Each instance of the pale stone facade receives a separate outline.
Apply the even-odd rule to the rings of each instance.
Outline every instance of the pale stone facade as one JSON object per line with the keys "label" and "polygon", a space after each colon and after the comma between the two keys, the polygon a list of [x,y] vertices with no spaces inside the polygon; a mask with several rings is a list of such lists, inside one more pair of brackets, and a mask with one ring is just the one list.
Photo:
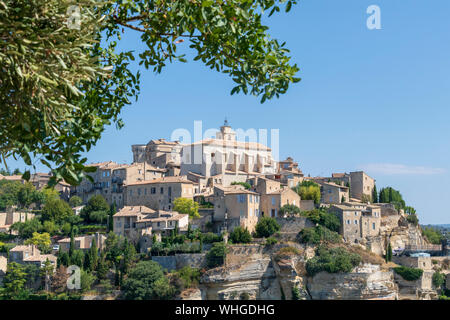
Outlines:
{"label": "pale stone facade", "polygon": [[[274,174],[276,171],[276,163],[272,158],[271,149],[259,143],[253,142],[241,142],[236,140],[236,134],[226,123],[216,134],[216,139],[208,139],[196,142],[192,144],[183,146],[181,154],[181,175],[185,175],[190,172],[202,175],[208,177],[230,173],[247,177],[250,175],[265,174]],[[231,179],[221,183],[226,187]]]}
{"label": "pale stone facade", "polygon": [[195,188],[194,183],[188,180],[184,177],[179,176],[177,177],[168,177],[147,181],[142,181],[128,184],[125,186],[124,201],[124,206],[140,206],[138,205],[146,206],[154,210],[173,210],[173,201],[177,198],[183,197],[184,198],[193,199]]}
{"label": "pale stone facade", "polygon": [[227,227],[228,231],[232,231],[235,227],[240,226],[247,229],[251,232],[253,232],[260,216],[260,197],[258,193],[247,190],[240,186],[221,187],[217,186],[214,189],[214,221],[224,223],[223,225]]}
{"label": "pale stone facade", "polygon": [[39,267],[43,267],[47,259],[51,263],[54,268],[56,268],[57,260],[57,256],[50,254],[41,254],[40,250],[36,246],[32,245],[19,245],[9,250],[9,262],[15,262],[21,264],[33,264]]}
{"label": "pale stone facade", "polygon": [[337,204],[348,201],[350,200],[349,193],[349,188],[345,186],[336,184],[331,182],[322,182],[321,185],[321,201],[322,203],[331,204]]}
{"label": "pale stone facade", "polygon": [[7,209],[7,212],[0,212],[0,232],[8,232],[12,224],[16,223],[17,222],[24,222],[35,217],[35,214],[32,213],[15,211],[15,207],[11,207]]}
{"label": "pale stone facade", "polygon": [[[95,239],[96,245],[98,250],[103,250],[105,246],[106,236],[101,234],[97,233],[96,234],[76,237],[74,239],[74,249],[81,250],[85,251],[90,249],[92,245],[92,240]],[[65,238],[58,241],[59,246],[59,250],[63,252],[68,252],[70,248],[70,244],[71,238]]]}

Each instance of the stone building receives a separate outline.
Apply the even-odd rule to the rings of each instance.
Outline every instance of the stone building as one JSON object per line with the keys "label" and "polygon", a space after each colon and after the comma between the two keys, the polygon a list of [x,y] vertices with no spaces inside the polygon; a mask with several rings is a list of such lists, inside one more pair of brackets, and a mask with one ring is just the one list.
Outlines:
{"label": "stone building", "polygon": [[331,177],[315,177],[310,179],[318,183],[330,182],[335,183],[341,185],[350,186],[350,198],[361,200],[363,199],[363,194],[366,198],[371,199],[372,195],[373,188],[375,187],[375,180],[362,171],[355,171],[357,172],[343,173],[333,173]]}
{"label": "stone building", "polygon": [[22,212],[16,211],[16,207],[9,207],[6,212],[0,212],[0,232],[8,232],[12,224],[16,223],[17,222],[24,222],[35,217],[35,213]]}
{"label": "stone building", "polygon": [[56,268],[57,262],[57,256],[50,254],[41,254],[40,250],[36,246],[32,245],[19,245],[9,250],[9,262],[15,262],[21,264],[33,264],[39,267],[43,267],[47,260],[51,263],[54,268]]}
{"label": "stone building", "polygon": [[321,184],[320,182],[321,188],[321,201],[322,203],[331,204],[337,204],[348,201],[350,200],[349,193],[349,188],[343,185],[339,185],[335,183],[331,182],[322,182]]}
{"label": "stone building", "polygon": [[184,198],[193,199],[195,189],[194,182],[187,180],[186,177],[180,176],[174,177],[165,177],[153,180],[141,181],[127,184],[124,188],[125,189],[124,196],[124,206],[146,206],[154,210],[173,210],[173,201],[177,198],[183,197]]}
{"label": "stone building", "polygon": [[272,157],[271,149],[257,142],[242,142],[236,140],[236,134],[226,122],[216,134],[216,138],[207,139],[183,146],[181,154],[181,175],[187,175],[189,172],[198,174],[206,177],[210,177],[222,175],[222,183],[225,187],[233,181],[244,181],[250,177],[262,174],[272,174],[276,173],[276,163]]}
{"label": "stone building", "polygon": [[283,185],[292,188],[296,186],[301,183],[304,179],[304,175],[302,171],[298,167],[298,163],[294,161],[292,157],[287,157],[286,160],[280,161],[279,160],[277,168],[277,172],[272,178],[271,174],[269,177],[279,181]]}
{"label": "stone building", "polygon": [[360,243],[362,239],[361,228],[361,221],[362,213],[363,209],[358,208],[354,208],[349,206],[339,204],[331,205],[330,210],[337,213],[341,223],[340,232],[346,242],[353,243]]}
{"label": "stone building", "polygon": [[113,216],[114,231],[117,235],[126,237],[129,240],[135,244],[140,243],[141,247],[141,252],[145,252],[148,247],[151,243],[154,234],[159,239],[162,234],[167,234],[178,227],[180,231],[186,231],[189,223],[189,216],[186,214],[181,214],[175,211],[169,212],[160,210],[156,211],[144,206],[126,206]]}
{"label": "stone building", "polygon": [[132,145],[133,159],[133,163],[146,163],[157,168],[166,168],[170,165],[171,168],[175,167],[179,168],[180,164],[181,143],[177,141],[167,141],[164,139],[159,139],[155,140],[151,140],[147,145],[140,144],[136,145]]}
{"label": "stone building", "polygon": [[228,231],[232,231],[235,227],[240,226],[247,229],[251,232],[253,232],[260,216],[260,197],[258,193],[247,190],[241,186],[228,186],[230,187],[215,186],[213,198],[214,206],[214,221],[218,227],[218,231],[220,231],[222,227],[226,227]]}
{"label": "stone building", "polygon": [[[88,235],[76,237],[74,239],[74,249],[81,250],[85,251],[91,249],[93,239],[95,239],[96,245],[98,250],[103,250],[105,246],[106,236],[99,233],[95,233],[94,235]],[[59,246],[59,250],[63,252],[68,252],[70,248],[70,244],[71,238],[65,238],[58,241]]]}

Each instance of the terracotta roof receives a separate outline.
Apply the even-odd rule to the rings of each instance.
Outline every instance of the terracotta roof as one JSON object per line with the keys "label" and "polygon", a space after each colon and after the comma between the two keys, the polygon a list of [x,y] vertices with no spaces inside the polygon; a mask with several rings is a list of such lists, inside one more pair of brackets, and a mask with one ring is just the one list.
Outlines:
{"label": "terracotta roof", "polygon": [[185,176],[171,176],[167,177],[164,177],[152,180],[147,180],[130,183],[125,186],[142,185],[152,184],[167,183],[184,183],[193,184],[195,183],[191,181],[186,179]]}
{"label": "terracotta roof", "polygon": [[337,183],[329,182],[322,182],[321,184],[327,185],[329,186],[336,187],[340,188],[349,189],[348,187],[336,184]]}
{"label": "terracotta roof", "polygon": [[19,252],[22,251],[29,250],[31,249],[31,245],[19,245],[17,246],[16,246],[9,251],[12,252],[17,252],[15,251]]}
{"label": "terracotta roof", "polygon": [[332,178],[340,178],[345,177],[346,174],[344,173],[332,173]]}

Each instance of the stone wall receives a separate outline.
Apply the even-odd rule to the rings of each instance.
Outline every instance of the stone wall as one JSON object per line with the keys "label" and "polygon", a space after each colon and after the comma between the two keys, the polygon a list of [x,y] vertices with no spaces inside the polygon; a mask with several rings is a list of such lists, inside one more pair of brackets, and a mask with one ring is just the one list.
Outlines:
{"label": "stone wall", "polygon": [[289,217],[285,218],[276,218],[277,222],[281,225],[280,233],[283,240],[289,240],[293,241],[298,233],[303,229],[309,227],[315,227],[314,223],[304,217]]}
{"label": "stone wall", "polygon": [[169,271],[176,270],[180,269],[186,266],[189,266],[193,268],[201,268],[205,266],[206,262],[206,253],[198,253],[196,254],[178,254],[171,256],[152,256],[152,260],[160,264],[161,266]]}

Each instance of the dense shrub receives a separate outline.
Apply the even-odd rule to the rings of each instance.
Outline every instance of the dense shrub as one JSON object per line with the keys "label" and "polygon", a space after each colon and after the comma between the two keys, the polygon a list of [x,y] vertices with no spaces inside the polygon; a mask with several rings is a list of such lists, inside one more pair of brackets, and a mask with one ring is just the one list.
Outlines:
{"label": "dense shrub", "polygon": [[231,185],[240,185],[244,187],[244,188],[248,190],[251,189],[251,185],[249,183],[245,182],[235,182],[237,181],[233,182],[232,181]]}
{"label": "dense shrub", "polygon": [[444,285],[445,281],[445,274],[439,272],[435,272],[433,275],[432,280],[433,284],[436,288],[440,288]]}
{"label": "dense shrub", "polygon": [[282,228],[280,226],[274,218],[266,217],[264,217],[260,219],[255,228],[257,237],[269,237]]}
{"label": "dense shrub", "polygon": [[277,239],[273,237],[270,237],[266,239],[265,244],[266,246],[270,246],[275,244],[279,241]]}
{"label": "dense shrub", "polygon": [[214,243],[212,247],[209,251],[206,256],[207,262],[207,266],[210,268],[214,268],[223,265],[225,261],[227,252],[227,248],[225,244],[223,243]]}
{"label": "dense shrub", "polygon": [[417,226],[419,221],[417,215],[415,214],[411,214],[407,216],[407,220],[408,222],[413,224],[413,225]]}
{"label": "dense shrub", "polygon": [[188,288],[197,287],[200,280],[201,273],[200,273],[199,269],[193,268],[190,267],[190,266],[186,266],[176,271],[175,276],[180,280],[181,284],[180,289],[182,290]]}
{"label": "dense shrub", "polygon": [[304,211],[300,214],[307,218],[316,224],[319,224],[331,230],[332,231],[339,232],[340,226],[341,224],[339,219],[335,213],[330,212],[326,209],[324,208],[320,208],[322,209],[316,209],[309,211]]}
{"label": "dense shrub", "polygon": [[173,243],[155,242],[151,248],[151,254],[157,256],[163,256],[174,255],[180,253],[201,253],[201,247],[199,242],[189,243]]}
{"label": "dense shrub", "polygon": [[423,273],[423,270],[418,268],[412,268],[404,266],[402,266],[394,268],[394,271],[398,274],[404,279],[408,281],[415,281],[420,279]]}
{"label": "dense shrub", "polygon": [[422,229],[422,233],[427,239],[427,240],[433,244],[437,244],[437,245],[441,244],[442,239],[444,238],[442,234],[437,230],[431,227],[424,227],[426,228]]}
{"label": "dense shrub", "polygon": [[252,241],[252,237],[250,233],[247,228],[240,227],[236,227],[231,233],[230,235],[230,239],[232,242],[233,243],[249,243]]}
{"label": "dense shrub", "polygon": [[209,243],[222,242],[223,240],[223,239],[222,235],[218,234],[220,235],[210,232],[206,233],[204,233],[199,235],[199,237],[202,241],[204,243],[211,244]]}
{"label": "dense shrub", "polygon": [[349,252],[344,247],[331,248],[329,249],[320,245],[316,250],[316,256],[308,260],[306,264],[306,270],[309,276],[313,276],[318,273],[324,271],[330,273],[337,273],[341,272],[346,273],[351,272],[352,269],[357,266],[361,263],[361,258],[358,254]]}
{"label": "dense shrub", "polygon": [[306,228],[300,231],[297,236],[297,241],[301,243],[314,244],[318,244],[322,242],[341,243],[341,236],[337,233],[328,229],[328,228],[319,225],[319,226],[311,228]]}

